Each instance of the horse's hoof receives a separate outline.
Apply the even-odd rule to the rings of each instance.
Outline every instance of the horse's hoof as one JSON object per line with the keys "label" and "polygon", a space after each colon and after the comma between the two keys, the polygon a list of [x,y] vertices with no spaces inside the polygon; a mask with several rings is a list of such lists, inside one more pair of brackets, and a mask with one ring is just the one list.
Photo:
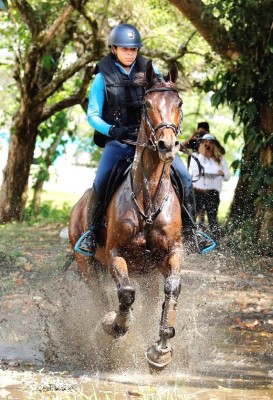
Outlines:
{"label": "horse's hoof", "polygon": [[128,330],[129,329],[125,329],[115,323],[117,313],[114,311],[112,311],[105,315],[105,316],[102,321],[102,325],[105,332],[110,335],[116,338],[119,337],[124,336]]}
{"label": "horse's hoof", "polygon": [[157,345],[159,344],[157,343],[155,344],[149,348],[145,354],[145,356],[151,366],[159,368],[163,368],[170,363],[172,359],[173,351],[172,347],[168,347],[163,349]]}

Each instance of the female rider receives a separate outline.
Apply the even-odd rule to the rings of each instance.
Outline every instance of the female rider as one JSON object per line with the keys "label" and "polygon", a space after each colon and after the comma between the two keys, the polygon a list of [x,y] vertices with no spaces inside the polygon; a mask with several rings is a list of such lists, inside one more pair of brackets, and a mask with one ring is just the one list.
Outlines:
{"label": "female rider", "polygon": [[[128,158],[133,157],[135,150],[134,146],[123,143],[123,139],[136,139],[140,125],[141,115],[141,108],[144,96],[144,88],[135,84],[134,79],[137,73],[144,72],[148,59],[139,54],[139,50],[142,46],[140,34],[134,26],[127,24],[120,24],[111,30],[108,40],[110,53],[98,63],[95,70],[96,75],[90,90],[87,116],[90,124],[95,130],[94,139],[95,144],[104,148],[97,171],[88,205],[88,228],[79,241],[78,249],[86,254],[93,256],[96,250],[96,226],[99,222],[100,210],[103,201],[107,183],[112,170],[117,161]],[[193,192],[191,177],[180,158],[177,154],[172,164],[182,181],[186,195]]]}

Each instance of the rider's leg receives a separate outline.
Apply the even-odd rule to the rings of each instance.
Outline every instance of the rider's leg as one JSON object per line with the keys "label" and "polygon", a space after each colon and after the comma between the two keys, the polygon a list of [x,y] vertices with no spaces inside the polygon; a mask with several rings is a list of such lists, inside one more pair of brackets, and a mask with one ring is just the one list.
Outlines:
{"label": "rider's leg", "polygon": [[[186,209],[182,212],[183,222],[183,235],[185,239],[188,252],[201,252],[205,249],[210,247],[212,243],[211,238],[206,238],[199,233],[196,232],[197,228],[195,221],[196,219],[196,201],[191,177],[189,173],[184,164],[177,154],[172,164],[175,169],[180,179],[183,184],[184,196],[184,200],[183,202]],[[201,206],[198,211],[202,208]]]}
{"label": "rider's leg", "polygon": [[96,231],[95,233],[97,222],[99,221],[101,212],[100,209],[102,208],[103,200],[97,194],[93,186],[88,202],[87,209],[87,226],[88,230],[86,231],[82,240],[79,245],[79,249],[86,252],[90,252],[93,256],[95,254],[97,242],[96,244]]}
{"label": "rider's leg", "polygon": [[198,219],[197,223],[199,231],[200,230],[204,230],[205,228],[205,209],[203,208],[197,213],[196,214]]}
{"label": "rider's leg", "polygon": [[[194,190],[195,196],[196,212],[197,216],[202,211],[209,213],[209,210],[211,210],[211,201],[209,196],[208,195],[208,191],[206,191],[195,188]],[[199,252],[204,253],[208,252],[209,251],[214,248],[216,244],[212,238],[198,229],[196,232],[197,241],[197,245]]]}
{"label": "rider's leg", "polygon": [[93,186],[93,189],[89,200],[88,209],[88,214],[87,218],[88,224],[87,230],[84,234],[78,246],[80,250],[90,252],[90,255],[94,255],[96,247],[96,225],[99,225],[101,220],[103,208],[105,189],[112,170],[115,164],[122,159],[125,159],[134,155],[135,148],[121,143],[117,141],[109,141],[105,147],[99,163]]}
{"label": "rider's leg", "polygon": [[191,242],[195,248],[196,247],[193,236],[193,232],[195,229],[196,210],[195,201],[194,191],[191,177],[189,173],[184,164],[177,154],[172,164],[172,165],[177,173],[183,185],[183,203],[186,209],[186,210],[182,209],[183,223],[183,234],[189,246]]}
{"label": "rider's leg", "polygon": [[220,201],[220,196],[218,191],[214,190],[210,191],[209,190],[209,194],[207,198],[207,202],[206,206],[208,218],[208,222],[210,227],[211,234],[215,242],[218,243],[220,238],[220,230],[217,217]]}

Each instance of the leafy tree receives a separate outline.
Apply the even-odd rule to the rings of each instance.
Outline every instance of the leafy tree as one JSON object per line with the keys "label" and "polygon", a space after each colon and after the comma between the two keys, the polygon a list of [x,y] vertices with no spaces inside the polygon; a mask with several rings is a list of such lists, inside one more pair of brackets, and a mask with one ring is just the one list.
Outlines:
{"label": "leafy tree", "polygon": [[68,129],[68,120],[65,112],[63,111],[57,113],[49,119],[44,122],[39,128],[37,140],[40,144],[39,148],[40,154],[35,158],[33,162],[37,167],[34,174],[32,174],[34,182],[33,183],[33,198],[31,202],[31,207],[33,215],[37,215],[38,214],[41,202],[41,197],[44,183],[49,180],[50,176],[49,168],[58,157],[65,152],[67,143],[68,143],[70,137],[73,141],[76,129]]}
{"label": "leafy tree", "polygon": [[[45,1],[41,2],[21,0],[12,0],[9,5],[9,14],[3,13],[0,17],[4,20],[0,30],[5,31],[6,40],[10,39],[9,50],[14,52],[15,65],[14,78],[17,84],[17,110],[13,116],[7,164],[5,168],[0,200],[0,222],[5,223],[13,219],[22,220],[26,199],[23,195],[26,190],[31,162],[32,162],[39,125],[57,112],[77,104],[83,104],[91,77],[93,69],[89,63],[100,58],[104,48],[98,26],[98,21],[93,18],[92,10],[85,8],[87,0],[63,1]],[[96,5],[96,10],[104,5]]]}
{"label": "leafy tree", "polygon": [[273,52],[273,27],[272,18],[273,0],[258,1],[254,0],[203,0],[170,0],[195,27],[211,47],[215,54],[215,58],[210,63],[212,73],[205,83],[204,88],[208,91],[213,91],[212,104],[216,107],[224,103],[228,104],[243,127],[244,144],[242,158],[240,165],[240,175],[229,217],[229,223],[232,228],[242,229],[244,239],[249,235],[249,228],[251,224],[253,237],[268,252],[272,251],[273,217],[273,169],[272,162],[273,140],[273,76],[272,72]]}
{"label": "leafy tree", "polygon": [[[148,0],[140,1],[128,0],[125,8],[122,0],[104,0],[100,3],[89,0],[45,0],[38,2],[34,0],[10,0],[9,5],[9,13],[0,13],[0,30],[2,39],[0,47],[7,49],[6,56],[2,61],[8,72],[12,70],[5,86],[5,116],[12,115],[10,144],[8,161],[5,170],[0,199],[0,223],[22,219],[26,200],[25,196],[30,168],[41,125],[52,118],[56,113],[78,104],[85,108],[86,104],[86,95],[96,63],[108,51],[106,39],[111,27],[119,23],[132,23],[140,29],[144,45],[142,52],[145,56],[152,58],[163,74],[168,62],[173,58],[177,61],[180,71],[179,90],[193,90],[195,81],[194,74],[204,74],[206,66],[204,60],[211,59],[210,47],[196,34],[196,30],[186,19],[182,18],[167,0]],[[196,125],[195,119],[185,119],[185,131],[190,132]],[[99,152],[92,147],[92,163],[98,158]],[[189,115],[194,111],[189,105]],[[195,117],[203,114],[196,111]],[[14,79],[17,85],[14,89]],[[48,130],[49,138],[52,133]]]}
{"label": "leafy tree", "polygon": [[[143,8],[143,3],[128,0],[125,8],[123,2],[118,0],[99,2],[84,0],[59,1],[55,0],[38,2],[34,0],[10,0],[8,13],[2,13],[0,29],[3,39],[0,45],[8,50],[5,65],[12,67],[16,88],[9,86],[9,93],[13,111],[8,159],[4,172],[0,198],[0,223],[22,219],[25,206],[27,184],[40,124],[52,117],[55,113],[78,104],[85,106],[86,92],[93,74],[93,66],[106,52],[106,38],[112,25],[122,22],[136,23],[142,33],[146,56],[153,58],[156,54],[159,67],[163,69],[162,61],[168,61],[177,47],[176,40],[182,39],[178,37],[176,14],[165,1],[159,3],[152,0],[148,0]],[[162,27],[162,15],[168,24]],[[172,33],[172,41],[166,35],[167,31]],[[146,45],[156,50],[146,51]],[[185,19],[178,25],[185,26]]]}

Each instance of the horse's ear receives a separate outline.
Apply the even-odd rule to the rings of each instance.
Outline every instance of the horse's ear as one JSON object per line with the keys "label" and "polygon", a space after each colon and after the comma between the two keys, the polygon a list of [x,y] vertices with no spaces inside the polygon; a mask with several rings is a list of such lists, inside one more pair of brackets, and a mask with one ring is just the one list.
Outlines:
{"label": "horse's ear", "polygon": [[155,76],[155,74],[152,63],[152,60],[149,60],[146,65],[145,75],[145,79],[147,84],[147,86],[151,85],[154,80]]}
{"label": "horse's ear", "polygon": [[173,60],[172,59],[169,66],[169,70],[167,76],[164,78],[166,82],[170,81],[174,83],[175,83],[178,77],[178,68],[176,62]]}

